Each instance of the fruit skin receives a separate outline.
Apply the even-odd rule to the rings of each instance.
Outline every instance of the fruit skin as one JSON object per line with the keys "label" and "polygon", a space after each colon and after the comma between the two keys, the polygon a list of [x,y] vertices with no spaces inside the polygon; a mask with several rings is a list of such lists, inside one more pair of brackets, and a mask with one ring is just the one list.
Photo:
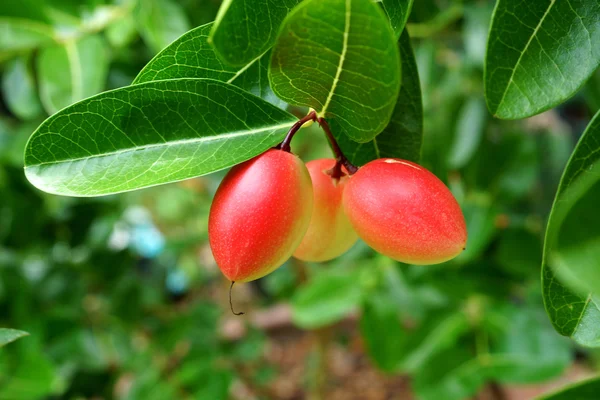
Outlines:
{"label": "fruit skin", "polygon": [[343,191],[348,180],[348,176],[342,177],[337,183],[324,171],[332,169],[336,161],[332,159],[319,159],[311,161],[306,164],[312,180],[314,201],[310,225],[301,243],[294,253],[294,257],[305,261],[320,262],[335,258],[346,252],[356,241],[358,237],[344,212],[342,204]]}
{"label": "fruit skin", "polygon": [[350,179],[345,188],[343,199],[344,209],[358,235],[369,245],[377,251],[398,261],[423,265],[440,263],[453,258],[464,250],[467,239],[466,224],[460,207],[449,189],[432,173],[417,164],[404,160],[387,158],[372,161],[360,168]]}
{"label": "fruit skin", "polygon": [[217,264],[227,279],[238,282],[245,282],[257,279],[266,275],[282,265],[292,254],[299,244],[309,225],[312,211],[313,198],[311,180],[305,165],[297,156],[281,150],[271,149],[255,158],[233,167],[223,180],[216,193],[210,211],[208,229],[210,246]]}

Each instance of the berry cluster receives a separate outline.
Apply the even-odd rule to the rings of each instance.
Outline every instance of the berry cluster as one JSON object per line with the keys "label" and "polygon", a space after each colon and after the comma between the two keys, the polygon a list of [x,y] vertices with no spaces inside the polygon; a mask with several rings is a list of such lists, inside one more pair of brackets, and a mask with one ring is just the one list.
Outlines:
{"label": "berry cluster", "polygon": [[343,173],[340,178],[332,174],[337,161],[330,159],[312,160],[305,165],[296,155],[282,149],[272,149],[252,159],[236,166],[227,174],[216,193],[209,215],[209,242],[217,264],[229,280],[245,282],[261,278],[276,269],[292,256],[305,261],[325,261],[335,258],[347,251],[359,237],[375,250],[398,261],[414,264],[431,264],[444,262],[457,256],[465,247],[467,236],[465,221],[459,205],[449,190],[434,174],[412,162],[390,158],[378,159],[368,163],[351,175]]}

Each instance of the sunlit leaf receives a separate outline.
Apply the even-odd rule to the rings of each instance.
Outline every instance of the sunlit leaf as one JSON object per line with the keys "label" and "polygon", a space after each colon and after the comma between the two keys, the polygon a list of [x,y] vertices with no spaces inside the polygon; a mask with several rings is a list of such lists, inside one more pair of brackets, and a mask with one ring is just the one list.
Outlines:
{"label": "sunlit leaf", "polygon": [[29,335],[29,333],[23,331],[12,329],[4,328],[0,328],[0,347],[1,347],[18,339]]}

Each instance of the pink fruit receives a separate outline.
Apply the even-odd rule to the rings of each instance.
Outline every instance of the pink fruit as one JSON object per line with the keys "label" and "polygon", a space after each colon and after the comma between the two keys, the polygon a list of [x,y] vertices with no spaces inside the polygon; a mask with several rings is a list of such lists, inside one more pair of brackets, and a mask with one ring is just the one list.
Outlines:
{"label": "pink fruit", "polygon": [[301,241],[309,225],[312,211],[313,198],[311,180],[305,165],[297,156],[285,151],[272,149],[231,169],[222,182],[217,191],[211,207],[209,218],[209,241],[216,262],[225,276],[232,281],[246,282],[265,276],[280,266],[290,257]]}
{"label": "pink fruit", "polygon": [[311,176],[314,200],[313,209],[310,225],[301,243],[294,253],[294,257],[306,261],[320,262],[336,258],[345,252],[355,243],[358,238],[343,210],[342,201],[343,191],[348,180],[347,176],[342,177],[337,183],[324,171],[332,169],[336,161],[332,159],[319,159],[308,162],[306,166]]}
{"label": "pink fruit", "polygon": [[350,179],[345,188],[343,199],[344,209],[356,232],[366,243],[377,251],[398,261],[414,264],[432,264],[439,263],[452,259],[464,250],[467,238],[466,224],[461,209],[449,189],[433,174],[417,164],[403,160],[386,158],[372,161],[360,168]]}

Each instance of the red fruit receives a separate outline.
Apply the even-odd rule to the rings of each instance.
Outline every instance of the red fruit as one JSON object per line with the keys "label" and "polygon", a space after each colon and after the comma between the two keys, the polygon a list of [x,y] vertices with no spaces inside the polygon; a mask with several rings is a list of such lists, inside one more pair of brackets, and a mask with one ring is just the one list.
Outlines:
{"label": "red fruit", "polygon": [[222,182],[217,191],[211,207],[209,218],[209,241],[216,262],[225,276],[230,280],[245,282],[257,279],[266,275],[282,265],[292,254],[299,244],[309,225],[313,200],[311,180],[304,163],[296,156],[288,152],[272,149],[231,169]]}
{"label": "red fruit", "polygon": [[337,183],[324,171],[332,169],[336,161],[332,159],[319,159],[308,162],[306,166],[310,174],[312,182],[314,199],[312,215],[309,227],[301,243],[294,253],[294,257],[306,261],[320,262],[335,258],[347,251],[356,241],[358,237],[351,225],[343,210],[342,201],[343,191],[348,180],[347,176],[342,177]]}
{"label": "red fruit", "polygon": [[345,188],[343,199],[344,209],[358,235],[369,245],[377,251],[398,261],[414,264],[432,264],[439,263],[452,259],[464,250],[467,238],[466,224],[461,209],[449,189],[433,174],[424,168],[412,162],[390,158],[375,160],[361,167],[350,179]]}

